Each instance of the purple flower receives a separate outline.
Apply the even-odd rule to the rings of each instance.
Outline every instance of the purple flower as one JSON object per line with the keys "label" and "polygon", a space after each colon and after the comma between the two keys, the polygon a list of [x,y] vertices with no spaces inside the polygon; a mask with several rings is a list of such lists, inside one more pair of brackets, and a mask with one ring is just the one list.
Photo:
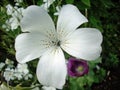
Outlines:
{"label": "purple flower", "polygon": [[89,69],[87,62],[87,61],[75,59],[76,58],[70,58],[67,65],[68,69],[68,75],[78,77],[82,76],[88,73]]}

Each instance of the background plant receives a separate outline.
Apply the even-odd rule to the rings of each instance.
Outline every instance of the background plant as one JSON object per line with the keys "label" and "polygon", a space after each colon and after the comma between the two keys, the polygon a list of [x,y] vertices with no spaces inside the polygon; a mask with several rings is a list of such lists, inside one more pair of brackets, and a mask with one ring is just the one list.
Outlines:
{"label": "background plant", "polygon": [[[97,28],[102,32],[104,39],[103,43],[102,45],[103,49],[101,57],[97,60],[89,63],[90,72],[86,75],[78,78],[68,77],[67,82],[64,88],[64,90],[101,90],[101,89],[106,90],[112,90],[116,88],[117,90],[120,83],[119,79],[120,75],[120,69],[119,71],[120,63],[119,64],[120,57],[120,53],[119,55],[120,49],[120,31],[119,33],[120,20],[119,15],[120,17],[120,1],[118,0],[55,0],[55,2],[49,7],[48,12],[54,20],[55,23],[57,19],[57,16],[53,14],[60,11],[55,10],[57,6],[61,7],[62,5],[69,4],[73,4],[78,7],[81,12],[88,18],[89,22],[89,23],[83,25],[82,27],[93,27]],[[43,4],[43,0],[23,0],[23,2],[18,3],[19,5],[16,4],[18,0],[14,1],[15,0],[1,0],[0,3],[0,66],[1,66],[0,71],[0,84],[7,83],[6,79],[5,81],[4,73],[7,67],[11,69],[16,69],[18,64],[15,58],[14,39],[15,41],[16,36],[21,33],[21,30],[19,26],[15,29],[12,30],[10,26],[7,29],[2,26],[6,24],[6,20],[9,20],[12,16],[7,14],[7,9],[6,7],[9,3],[12,7],[16,6],[19,8],[25,8],[30,5],[34,4],[40,6]],[[15,77],[14,79],[9,81],[9,88],[13,88],[19,90],[29,90],[35,87],[41,87],[36,78],[36,77],[32,78],[30,78],[26,80],[23,78],[19,80]],[[35,76],[35,75],[37,60],[35,60],[28,63],[27,62],[29,73],[33,76]],[[6,60],[10,59],[10,63],[8,63],[7,65]],[[1,65],[1,63],[5,64]],[[32,84],[29,82],[33,82]],[[17,9],[14,10],[17,11]],[[12,65],[11,67],[9,66]]]}

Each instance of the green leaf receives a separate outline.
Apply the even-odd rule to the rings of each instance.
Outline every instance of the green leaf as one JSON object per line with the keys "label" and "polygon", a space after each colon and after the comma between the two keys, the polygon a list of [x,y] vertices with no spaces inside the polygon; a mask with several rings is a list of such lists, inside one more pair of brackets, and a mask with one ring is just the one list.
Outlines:
{"label": "green leaf", "polygon": [[90,0],[81,0],[81,2],[90,7]]}
{"label": "green leaf", "polygon": [[67,5],[68,4],[71,4],[75,1],[73,0],[66,0]]}

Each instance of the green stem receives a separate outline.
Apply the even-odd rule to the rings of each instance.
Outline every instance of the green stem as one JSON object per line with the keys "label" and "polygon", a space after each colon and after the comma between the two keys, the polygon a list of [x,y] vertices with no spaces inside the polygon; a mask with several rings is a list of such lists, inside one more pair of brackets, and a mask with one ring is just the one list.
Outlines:
{"label": "green stem", "polygon": [[[88,10],[89,9],[85,8],[85,17],[88,18]],[[85,27],[87,27],[87,23],[85,23]]]}
{"label": "green stem", "polygon": [[9,35],[7,36],[14,39],[14,36],[7,32],[7,31],[0,28],[0,31],[6,34],[7,35]]}
{"label": "green stem", "polygon": [[[54,14],[56,12],[56,8],[54,4],[55,3],[52,4],[53,10]],[[56,24],[56,18],[57,20],[56,16],[53,15],[53,19],[54,18],[53,20]]]}
{"label": "green stem", "polygon": [[88,9],[86,7],[85,11],[85,15],[87,19],[88,17]]}
{"label": "green stem", "polygon": [[58,6],[60,6],[62,2],[62,0],[60,0],[57,5]]}
{"label": "green stem", "polygon": [[33,0],[33,5],[35,5],[35,1]]}

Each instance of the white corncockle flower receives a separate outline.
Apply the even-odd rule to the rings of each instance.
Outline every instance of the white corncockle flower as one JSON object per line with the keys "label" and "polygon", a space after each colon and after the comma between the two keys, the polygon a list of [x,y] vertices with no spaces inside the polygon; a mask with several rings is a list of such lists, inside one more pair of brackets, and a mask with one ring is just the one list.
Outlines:
{"label": "white corncockle flower", "polygon": [[6,68],[5,72],[4,70],[4,75],[3,75],[6,81],[14,80],[15,78],[14,73],[14,69]]}
{"label": "white corncockle flower", "polygon": [[45,86],[56,87],[54,88],[62,89],[65,82],[66,77],[67,73],[67,68],[65,58],[63,51],[63,50],[74,57],[86,60],[94,60],[100,56],[101,50],[102,36],[101,32],[97,29],[93,28],[78,28],[80,25],[88,21],[85,16],[82,15],[79,11],[76,6],[68,4],[69,5],[65,5],[62,7],[58,17],[57,25],[56,30],[54,24],[51,18],[48,14],[46,10],[45,10],[41,7],[33,5],[28,7],[25,11],[24,15],[21,21],[21,28],[23,33],[17,36],[16,40],[15,41],[16,57],[17,61],[21,63],[25,63],[32,60],[36,58],[40,58],[37,68],[37,77],[40,83]]}
{"label": "white corncockle flower", "polygon": [[46,11],[55,0],[43,0],[44,4],[41,5]]}
{"label": "white corncockle flower", "polygon": [[1,62],[0,65],[0,72],[2,69],[5,65],[5,63]]}

